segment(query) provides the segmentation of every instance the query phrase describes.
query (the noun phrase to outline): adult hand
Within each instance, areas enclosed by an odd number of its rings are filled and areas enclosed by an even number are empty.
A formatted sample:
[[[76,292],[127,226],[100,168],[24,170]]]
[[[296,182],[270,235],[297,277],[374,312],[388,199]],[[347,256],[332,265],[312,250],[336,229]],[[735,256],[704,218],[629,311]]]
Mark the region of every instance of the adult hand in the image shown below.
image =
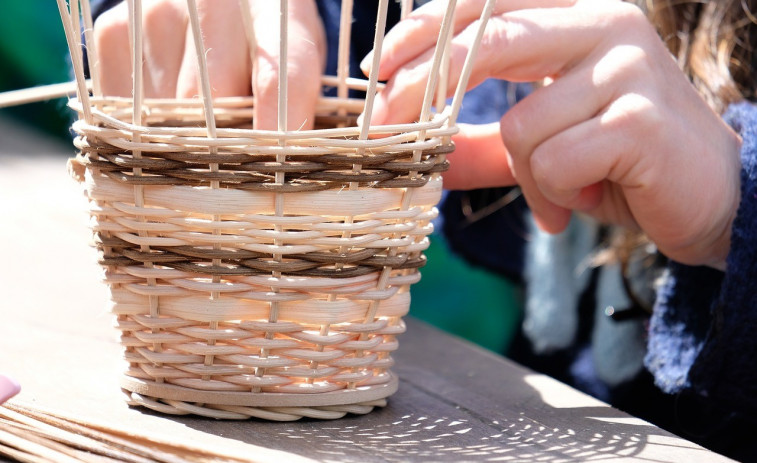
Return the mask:
[[[199,22],[202,31],[213,97],[257,95],[255,125],[257,129],[277,130],[279,55],[279,3],[268,0],[249,0],[257,45],[255,60],[251,65],[239,0],[197,0]],[[199,95],[198,66],[186,2],[179,0],[150,0],[143,3],[144,92],[146,97],[194,97]],[[288,3],[288,61],[287,68],[288,90],[287,129],[292,130],[312,128],[314,111],[321,89],[320,77],[325,64],[325,34],[314,0],[299,0]],[[129,97],[132,93],[132,65],[128,21],[128,4],[123,2],[98,17],[94,26],[99,77],[104,95]]]
[[[0,405],[6,401],[17,394],[20,390],[19,384],[14,380],[3,375],[0,375]]]
[[[483,126],[472,138],[464,133],[457,137],[458,150],[445,180],[447,188],[464,189],[519,183],[539,225],[549,233],[564,230],[572,210],[582,211],[604,222],[642,229],[666,256],[686,264],[704,264],[722,268],[730,245],[730,229],[739,201],[740,139],[705,102],[683,74],[642,12],[632,4],[605,0],[499,0],[486,29],[470,80],[471,88],[490,76],[516,82],[549,80],[549,84],[540,87],[506,113],[498,126]],[[420,107],[435,39],[445,5],[436,0],[419,9],[386,36],[378,78],[390,80],[377,99],[373,119],[375,124],[407,122],[418,116],[410,109]],[[483,0],[460,0],[456,16],[448,93],[453,91],[477,27]]]

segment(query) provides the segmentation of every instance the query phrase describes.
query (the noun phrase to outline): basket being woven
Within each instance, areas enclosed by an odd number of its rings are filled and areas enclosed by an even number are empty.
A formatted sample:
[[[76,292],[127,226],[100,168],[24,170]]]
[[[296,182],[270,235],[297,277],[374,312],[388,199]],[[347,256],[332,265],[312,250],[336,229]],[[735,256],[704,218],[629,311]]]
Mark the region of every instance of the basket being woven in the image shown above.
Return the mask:
[[[336,411],[358,411],[354,404],[374,405],[397,389],[396,379],[390,374],[391,352],[397,348],[396,335],[405,330],[401,319],[409,309],[409,285],[419,280],[419,273],[441,190],[441,180],[436,173],[445,168],[444,154],[450,151],[429,129],[430,139],[397,143],[397,139],[413,137],[411,132],[377,140],[370,153],[357,154],[366,143],[341,137],[297,140],[281,149],[242,129],[219,130],[217,140],[194,135],[195,128],[167,138],[158,128],[143,127],[137,143],[126,126],[88,125],[81,120],[74,124],[81,153],[74,162],[85,168],[84,179],[92,207],[94,235],[112,297],[112,308],[130,366],[124,384],[133,402],[170,413],[174,409],[226,417],[246,415],[269,417],[307,413],[284,410],[280,407],[318,407],[317,417]],[[284,183],[275,182],[276,173],[284,173]],[[282,150],[286,153],[285,161],[276,161]],[[420,160],[413,161],[413,151],[420,151]],[[104,114],[114,107],[103,102]],[[203,410],[189,403],[206,403]]]
[[[196,414],[218,418],[290,420],[302,417],[336,418],[348,413],[367,413],[397,390],[398,380],[390,371],[398,335],[406,330],[402,320],[410,305],[409,286],[418,281],[442,188],[440,173],[446,168],[445,155],[451,151],[450,107],[413,124],[373,127],[355,125],[356,116],[365,110],[364,101],[322,98],[316,117],[316,129],[305,131],[264,131],[252,129],[253,97],[154,100],[90,95],[83,87],[83,76],[77,66],[76,12],[61,9],[81,87],[78,99],[69,104],[81,116],[73,125],[79,155],[70,163],[75,176],[84,183],[91,207],[92,227],[128,367],[121,383],[129,403],[172,414]],[[378,86],[374,80],[349,83],[370,97]]]

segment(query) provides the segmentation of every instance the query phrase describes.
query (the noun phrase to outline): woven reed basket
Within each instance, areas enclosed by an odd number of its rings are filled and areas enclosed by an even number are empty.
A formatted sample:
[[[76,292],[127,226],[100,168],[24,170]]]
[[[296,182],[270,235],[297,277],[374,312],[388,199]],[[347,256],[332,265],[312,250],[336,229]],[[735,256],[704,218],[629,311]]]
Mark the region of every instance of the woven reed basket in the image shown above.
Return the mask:
[[[375,76],[363,81],[342,76],[323,77],[324,86],[337,86],[343,96],[348,88],[365,91],[366,98],[322,97],[316,113],[316,129],[303,131],[264,131],[252,129],[255,97],[210,99],[205,71],[201,99],[142,99],[137,82],[133,99],[99,95],[96,80],[91,94],[84,77],[79,25],[80,13],[87,42],[92,29],[88,3],[58,1],[79,85],[78,97],[69,104],[81,116],[73,125],[79,154],[69,163],[74,175],[87,189],[94,236],[128,366],[121,384],[129,403],[172,414],[197,414],[216,418],[290,420],[306,417],[329,419],[382,407],[399,384],[390,368],[410,303],[409,287],[418,280],[442,188],[440,173],[448,167],[444,156],[453,150],[449,138],[455,131],[454,106],[442,106],[434,113],[426,101],[420,122],[393,126],[357,125],[356,116],[362,112],[368,121],[371,99],[380,88]],[[429,85],[435,85],[443,59],[450,18],[445,16]],[[385,21],[386,1],[381,1],[377,22]],[[139,23],[132,17],[133,36],[139,34]],[[200,42],[198,60],[202,71],[204,53]]]

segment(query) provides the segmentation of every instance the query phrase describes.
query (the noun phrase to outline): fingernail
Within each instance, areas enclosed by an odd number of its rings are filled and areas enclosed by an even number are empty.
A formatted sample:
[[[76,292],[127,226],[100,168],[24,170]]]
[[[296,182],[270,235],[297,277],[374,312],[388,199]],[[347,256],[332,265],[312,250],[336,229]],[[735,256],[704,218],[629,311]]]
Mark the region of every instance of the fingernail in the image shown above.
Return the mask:
[[[373,58],[373,50],[366,55],[360,63],[360,68],[365,75],[367,76],[370,74],[371,66]]]
[[[4,402],[10,398],[14,396],[19,392],[21,388],[19,383],[12,379],[6,376],[0,374],[0,404]]]
[[[533,216],[534,220],[539,228],[543,231],[550,234],[556,234],[565,230],[571,217],[571,210],[552,205],[551,207],[545,208],[546,210],[542,213],[534,213]]]

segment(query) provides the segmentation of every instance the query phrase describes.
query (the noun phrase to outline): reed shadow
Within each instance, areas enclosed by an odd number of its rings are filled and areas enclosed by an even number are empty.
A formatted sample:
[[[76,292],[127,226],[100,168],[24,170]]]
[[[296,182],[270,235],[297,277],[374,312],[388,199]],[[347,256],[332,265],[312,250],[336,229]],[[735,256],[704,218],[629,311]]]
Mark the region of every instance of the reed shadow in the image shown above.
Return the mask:
[[[410,322],[408,331],[416,335],[397,351],[395,370],[400,378],[400,390],[390,398],[388,406],[361,416],[350,416],[334,421],[305,420],[281,423],[260,420],[215,422],[209,427],[207,419],[186,417],[177,419],[190,427],[206,431],[211,426],[213,433],[252,444],[289,452],[323,462],[480,462],[492,461],[569,463],[591,461],[646,461],[650,462],[717,461],[719,456],[641,420],[637,419],[542,375],[535,374],[500,357],[448,336],[417,322]]]

